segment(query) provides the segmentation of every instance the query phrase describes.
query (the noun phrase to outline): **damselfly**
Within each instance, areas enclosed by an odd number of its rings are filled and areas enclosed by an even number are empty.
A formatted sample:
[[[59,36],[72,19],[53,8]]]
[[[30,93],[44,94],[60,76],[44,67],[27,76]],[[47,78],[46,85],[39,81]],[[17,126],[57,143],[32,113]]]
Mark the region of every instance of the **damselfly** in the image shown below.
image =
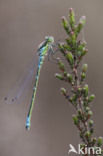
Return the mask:
[[[29,109],[26,120],[25,126],[28,131],[30,128],[31,122],[31,118],[34,105],[35,101],[36,94],[38,85],[39,78],[40,76],[40,72],[46,56],[47,54],[49,59],[50,54],[54,54],[56,50],[54,47],[56,47],[56,44],[54,44],[54,38],[51,36],[46,36],[44,41],[38,46],[37,53],[39,57],[38,60],[38,64],[35,78],[35,82],[34,84],[32,96],[31,101],[29,108]],[[26,90],[26,86],[29,81],[31,78],[32,76],[33,78],[34,68],[34,64],[33,62],[33,67],[31,68],[27,77],[28,78],[23,79],[25,80],[23,83],[23,85],[20,85],[23,87],[19,87],[22,89],[18,89],[17,92],[19,94],[15,95],[14,91],[13,94],[13,95],[11,94],[10,96],[10,93],[8,97],[7,95],[4,99],[6,103],[14,103],[15,101],[19,101],[19,98],[23,95],[21,94],[25,91],[23,90]],[[12,95],[12,99],[11,96]]]
[[[46,36],[45,39],[46,40],[42,42],[39,46],[37,51],[38,51],[39,58],[38,63],[37,71],[34,85],[33,90],[32,98],[31,101],[29,109],[27,116],[26,123],[26,129],[29,130],[30,128],[31,122],[31,118],[34,105],[36,93],[37,91],[38,83],[41,69],[44,62],[45,57],[47,54],[48,53],[53,52],[53,50],[54,38],[51,36]]]

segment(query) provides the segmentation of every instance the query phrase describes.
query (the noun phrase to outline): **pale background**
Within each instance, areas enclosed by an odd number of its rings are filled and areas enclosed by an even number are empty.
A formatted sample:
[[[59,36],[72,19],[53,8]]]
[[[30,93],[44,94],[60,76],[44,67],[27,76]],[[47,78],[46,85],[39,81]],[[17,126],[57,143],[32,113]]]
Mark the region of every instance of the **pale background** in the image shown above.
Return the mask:
[[[88,47],[89,51],[86,57],[84,62],[87,62],[89,66],[88,75],[88,81],[90,88],[91,92],[96,93],[96,98],[94,104],[93,102],[94,108],[94,117],[96,129],[96,136],[103,135],[103,127],[102,123],[103,113],[103,105],[102,101],[103,97],[103,0],[0,0],[0,96],[1,98],[7,94],[11,88],[15,88],[18,84],[17,82],[27,68],[28,64],[31,62],[35,54],[37,46],[40,42],[44,40],[44,36],[48,35],[53,35],[56,39],[61,39],[66,35],[61,25],[61,16],[63,15],[67,16],[69,7],[73,7],[77,15],[77,20],[82,15],[86,15],[87,21],[85,28],[85,38],[88,43]],[[46,61],[42,70],[35,106],[33,113],[32,120],[32,128],[28,133],[25,129],[25,120],[32,92],[32,86],[29,90],[29,92],[24,100],[19,104],[14,104],[10,105],[6,104],[1,100],[0,105],[0,156],[67,156],[68,148],[70,143],[77,146],[77,143],[79,143],[79,138],[77,132],[77,130],[73,124],[71,116],[74,111],[74,109],[65,101],[64,97],[60,95],[59,88],[61,87],[61,83],[54,78],[54,74],[57,70],[57,67],[53,64]]]

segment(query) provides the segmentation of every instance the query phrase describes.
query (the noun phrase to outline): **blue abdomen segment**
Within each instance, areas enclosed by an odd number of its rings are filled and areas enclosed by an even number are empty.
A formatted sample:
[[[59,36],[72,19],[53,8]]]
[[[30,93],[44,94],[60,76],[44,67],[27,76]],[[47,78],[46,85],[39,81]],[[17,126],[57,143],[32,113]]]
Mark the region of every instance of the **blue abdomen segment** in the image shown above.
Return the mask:
[[[30,117],[28,116],[27,115],[26,124],[25,126],[28,131],[30,128]]]

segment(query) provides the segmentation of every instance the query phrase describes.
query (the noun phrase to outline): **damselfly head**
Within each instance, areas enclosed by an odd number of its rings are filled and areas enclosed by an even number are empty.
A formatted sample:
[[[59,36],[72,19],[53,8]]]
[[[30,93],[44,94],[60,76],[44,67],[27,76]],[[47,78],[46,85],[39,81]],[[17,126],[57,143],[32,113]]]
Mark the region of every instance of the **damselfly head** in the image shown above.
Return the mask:
[[[45,40],[47,40],[47,42],[52,43],[54,42],[54,37],[52,36],[45,36]]]

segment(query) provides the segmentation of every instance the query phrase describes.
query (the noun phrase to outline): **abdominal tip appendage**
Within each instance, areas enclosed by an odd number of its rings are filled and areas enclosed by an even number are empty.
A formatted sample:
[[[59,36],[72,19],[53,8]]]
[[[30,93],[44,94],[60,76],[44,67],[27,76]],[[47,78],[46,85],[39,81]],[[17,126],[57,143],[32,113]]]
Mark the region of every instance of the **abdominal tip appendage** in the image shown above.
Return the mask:
[[[30,119],[31,118],[27,117],[26,124],[25,126],[26,130],[30,130]]]
[[[30,126],[28,126],[26,125],[25,127],[28,132],[30,130]]]

